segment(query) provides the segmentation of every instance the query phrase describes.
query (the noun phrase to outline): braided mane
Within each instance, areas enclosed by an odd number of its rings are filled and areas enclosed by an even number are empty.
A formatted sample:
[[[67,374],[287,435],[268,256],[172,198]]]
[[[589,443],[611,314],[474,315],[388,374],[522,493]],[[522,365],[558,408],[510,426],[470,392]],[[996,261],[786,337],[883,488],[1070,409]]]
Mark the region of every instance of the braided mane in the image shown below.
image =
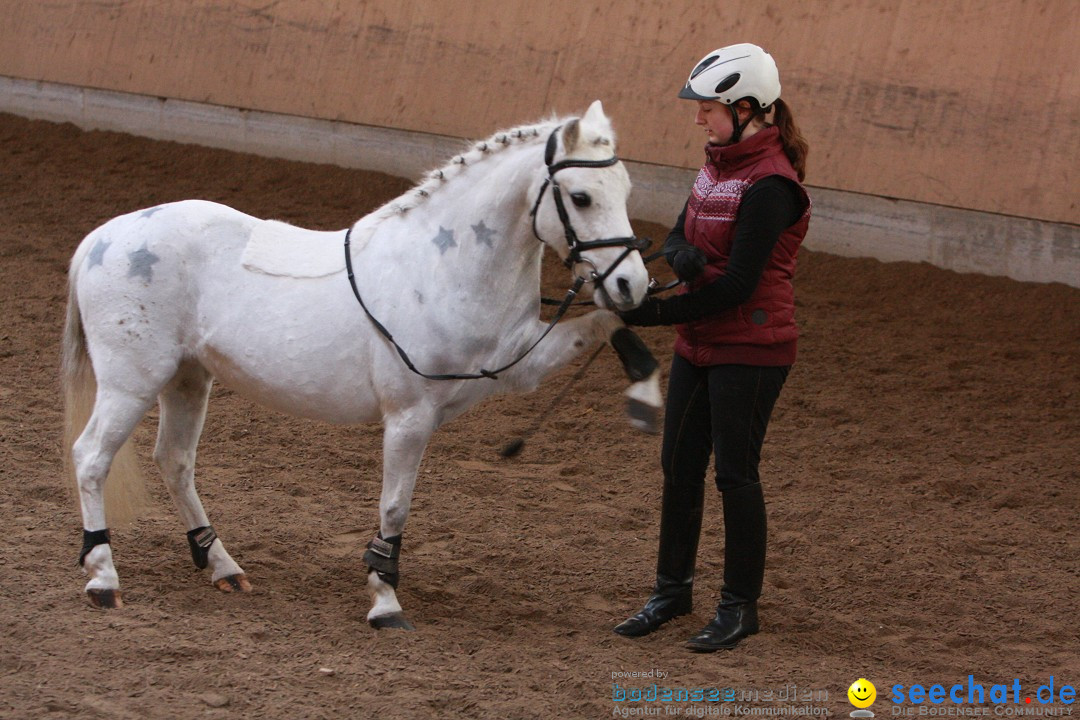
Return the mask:
[[[490,156],[508,148],[545,142],[550,132],[574,118],[551,119],[534,124],[524,125],[512,129],[497,132],[485,140],[476,142],[470,149],[454,157],[444,166],[431,171],[413,188],[375,210],[370,216],[379,221],[403,214],[416,207],[464,171],[466,167],[476,164]],[[594,140],[595,144],[613,144],[613,138],[607,137]]]

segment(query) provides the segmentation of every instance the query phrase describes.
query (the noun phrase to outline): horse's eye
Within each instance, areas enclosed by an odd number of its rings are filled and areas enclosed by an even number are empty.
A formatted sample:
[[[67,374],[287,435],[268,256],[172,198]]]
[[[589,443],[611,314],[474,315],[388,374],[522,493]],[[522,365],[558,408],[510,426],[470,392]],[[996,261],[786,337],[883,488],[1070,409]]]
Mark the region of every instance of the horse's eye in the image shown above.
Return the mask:
[[[577,208],[585,208],[591,206],[592,200],[589,194],[584,192],[576,192],[571,194],[572,201]]]

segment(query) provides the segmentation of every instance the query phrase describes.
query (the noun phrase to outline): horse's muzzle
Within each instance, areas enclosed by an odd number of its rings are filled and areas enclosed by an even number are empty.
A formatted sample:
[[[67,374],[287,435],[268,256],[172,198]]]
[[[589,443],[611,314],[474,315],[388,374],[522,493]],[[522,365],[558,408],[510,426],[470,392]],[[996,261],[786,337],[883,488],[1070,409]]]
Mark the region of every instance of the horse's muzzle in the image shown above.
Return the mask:
[[[616,289],[614,293],[610,292],[604,283],[598,284],[594,287],[594,297],[600,307],[621,312],[633,309],[639,305],[640,301],[635,298],[630,282],[624,278],[617,278],[615,282]]]

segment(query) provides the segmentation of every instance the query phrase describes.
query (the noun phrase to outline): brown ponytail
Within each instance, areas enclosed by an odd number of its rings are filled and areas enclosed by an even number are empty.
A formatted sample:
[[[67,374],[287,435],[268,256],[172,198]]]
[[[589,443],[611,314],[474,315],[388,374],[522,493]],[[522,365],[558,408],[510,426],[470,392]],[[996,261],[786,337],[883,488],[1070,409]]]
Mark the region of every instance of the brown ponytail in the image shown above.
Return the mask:
[[[772,124],[778,127],[785,154],[789,159],[800,181],[805,180],[806,160],[809,148],[807,142],[794,121],[791,110],[783,100],[777,99],[774,103]]]

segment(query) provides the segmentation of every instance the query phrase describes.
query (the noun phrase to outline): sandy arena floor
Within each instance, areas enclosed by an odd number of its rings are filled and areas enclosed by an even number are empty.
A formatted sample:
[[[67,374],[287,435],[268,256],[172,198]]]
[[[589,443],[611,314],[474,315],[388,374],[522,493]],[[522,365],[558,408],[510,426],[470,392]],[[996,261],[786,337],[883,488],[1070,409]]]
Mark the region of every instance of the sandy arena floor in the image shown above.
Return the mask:
[[[622,416],[624,379],[612,353],[605,353],[518,460],[502,461],[497,450],[528,425],[578,366],[574,363],[535,394],[489,400],[437,433],[423,464],[402,560],[401,600],[418,633],[375,632],[367,626],[362,548],[377,526],[380,444],[378,427],[335,428],[271,414],[216,385],[199,457],[200,491],[217,530],[256,587],[250,596],[221,595],[191,566],[184,531],[148,458],[157,419],[152,413],[135,435],[155,501],[144,518],[113,536],[127,607],[107,613],[88,607],[77,560],[81,521],[63,480],[58,355],[68,259],[82,236],[109,217],[160,202],[196,197],[221,201],[252,214],[324,229],[340,228],[408,187],[406,181],[376,174],[273,160],[0,116],[0,519],[6,536],[0,556],[1,596],[7,615],[0,628],[0,718],[423,718],[611,717],[613,687],[644,687],[653,680],[613,678],[613,673],[661,670],[668,687],[816,691],[834,716],[850,712],[845,689],[860,676],[878,685],[877,716],[889,714],[888,689],[895,684],[1020,683],[1028,693],[1054,676],[1058,684],[1080,685],[1080,544],[1075,535],[1080,506],[1080,290],[804,252],[798,269],[800,359],[779,401],[762,462],[771,530],[761,633],[730,653],[691,655],[680,644],[710,617],[721,580],[722,536],[718,494],[709,495],[694,614],[641,641],[619,638],[610,627],[641,605],[651,584],[660,493],[659,438],[634,434]],[[666,366],[674,333],[661,327],[641,333]],[[562,296],[566,272],[554,261],[545,266],[545,291]],[[639,233],[662,237],[662,227],[638,225]]]

